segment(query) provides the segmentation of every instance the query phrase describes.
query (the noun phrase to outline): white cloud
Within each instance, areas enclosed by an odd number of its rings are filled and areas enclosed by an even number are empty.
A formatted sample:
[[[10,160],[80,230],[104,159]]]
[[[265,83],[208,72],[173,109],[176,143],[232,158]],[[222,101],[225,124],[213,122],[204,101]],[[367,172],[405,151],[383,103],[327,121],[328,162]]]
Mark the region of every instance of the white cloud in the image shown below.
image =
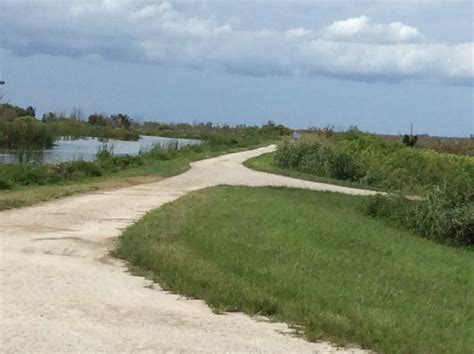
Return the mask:
[[[364,15],[359,17],[351,18],[344,20],[335,22],[322,31],[322,38],[335,41],[359,42],[388,44],[389,43],[415,43],[423,41],[424,37],[416,28],[406,25],[400,22],[394,22],[387,24],[372,24],[369,18]]]
[[[460,83],[472,85],[474,78],[474,43],[447,44],[430,42],[415,28],[399,22],[387,23],[374,23],[365,15],[335,22],[322,29],[295,28],[282,31],[268,29],[256,30],[234,29],[230,24],[220,23],[211,17],[199,18],[192,15],[190,8],[166,1],[102,0],[73,0],[61,2],[36,2],[17,0],[3,0],[3,36],[2,47],[21,55],[43,54],[74,56],[99,56],[105,60],[116,60],[138,62],[160,65],[185,66],[200,69],[212,69],[247,75],[261,76],[276,75],[325,75],[356,80],[391,80],[414,79],[431,80]]]

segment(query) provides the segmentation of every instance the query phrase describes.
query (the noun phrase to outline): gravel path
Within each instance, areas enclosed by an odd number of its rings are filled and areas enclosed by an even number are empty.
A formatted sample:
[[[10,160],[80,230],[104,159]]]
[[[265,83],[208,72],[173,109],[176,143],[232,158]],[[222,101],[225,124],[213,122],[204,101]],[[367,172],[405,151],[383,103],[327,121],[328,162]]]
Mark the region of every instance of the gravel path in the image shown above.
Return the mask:
[[[287,325],[260,321],[238,313],[215,315],[202,301],[185,299],[151,286],[145,278],[128,275],[124,263],[107,255],[113,247],[113,238],[119,235],[122,229],[136,221],[149,211],[194,190],[221,184],[260,186],[268,185],[296,187],[355,194],[374,194],[371,192],[310,182],[250,170],[240,164],[247,159],[271,151],[274,146],[228,155],[193,163],[189,172],[154,183],[109,191],[85,194],[44,203],[31,207],[0,212],[0,352],[109,352],[204,351],[221,352],[225,351],[304,352],[357,352],[357,349],[338,349],[327,343],[311,343],[281,332],[288,332]]]

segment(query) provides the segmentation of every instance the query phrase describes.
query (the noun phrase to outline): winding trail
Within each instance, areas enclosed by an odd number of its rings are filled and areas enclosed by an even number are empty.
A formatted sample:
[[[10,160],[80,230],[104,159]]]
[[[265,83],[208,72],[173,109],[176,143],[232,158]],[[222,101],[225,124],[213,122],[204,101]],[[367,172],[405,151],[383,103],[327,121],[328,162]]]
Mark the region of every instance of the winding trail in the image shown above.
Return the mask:
[[[305,352],[362,352],[357,349],[338,349],[327,343],[311,343],[281,332],[290,332],[285,324],[264,322],[238,313],[215,315],[202,301],[186,299],[151,286],[144,278],[128,274],[124,262],[110,257],[109,252],[114,246],[113,239],[120,234],[121,230],[136,221],[149,211],[192,191],[220,184],[260,186],[283,186],[366,195],[373,192],[311,182],[250,170],[242,165],[244,160],[272,150],[274,146],[227,155],[192,163],[191,169],[183,174],[157,182],[103,192],[83,194],[19,209],[0,212],[0,352],[110,352],[203,351],[222,352],[226,351]]]

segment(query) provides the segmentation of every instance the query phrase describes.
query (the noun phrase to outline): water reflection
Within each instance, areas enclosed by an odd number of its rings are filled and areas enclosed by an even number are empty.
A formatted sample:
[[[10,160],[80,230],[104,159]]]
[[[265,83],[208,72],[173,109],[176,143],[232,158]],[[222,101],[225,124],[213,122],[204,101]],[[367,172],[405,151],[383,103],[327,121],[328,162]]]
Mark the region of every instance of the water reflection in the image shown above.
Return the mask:
[[[202,143],[198,140],[169,138],[152,136],[142,136],[138,141],[127,141],[111,139],[86,138],[74,139],[67,137],[62,138],[56,141],[54,147],[50,149],[36,150],[4,150],[0,149],[0,163],[37,163],[42,164],[55,163],[73,160],[80,160],[91,161],[95,159],[97,152],[105,147],[116,156],[129,155],[137,155],[142,151],[147,151],[157,144],[168,144],[175,141],[180,146]]]

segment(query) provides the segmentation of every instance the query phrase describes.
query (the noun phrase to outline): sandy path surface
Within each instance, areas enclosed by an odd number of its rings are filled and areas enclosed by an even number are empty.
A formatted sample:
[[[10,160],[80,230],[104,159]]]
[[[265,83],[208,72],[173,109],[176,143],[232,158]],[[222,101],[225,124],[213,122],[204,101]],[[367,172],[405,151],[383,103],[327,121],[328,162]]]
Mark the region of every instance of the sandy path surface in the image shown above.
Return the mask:
[[[195,162],[187,173],[158,182],[104,192],[84,194],[40,204],[36,206],[0,212],[0,352],[111,352],[204,351],[221,352],[225,351],[304,352],[357,352],[356,349],[338,349],[327,343],[311,343],[281,332],[288,332],[287,325],[260,321],[242,314],[215,315],[202,301],[185,299],[157,288],[151,289],[147,280],[128,274],[124,263],[109,256],[109,250],[113,248],[113,238],[119,235],[122,229],[134,222],[151,210],[175,199],[190,191],[221,184],[260,186],[270,185],[296,187],[356,194],[373,194],[371,192],[304,181],[255,171],[245,168],[241,163],[247,159],[272,150],[272,146]]]

